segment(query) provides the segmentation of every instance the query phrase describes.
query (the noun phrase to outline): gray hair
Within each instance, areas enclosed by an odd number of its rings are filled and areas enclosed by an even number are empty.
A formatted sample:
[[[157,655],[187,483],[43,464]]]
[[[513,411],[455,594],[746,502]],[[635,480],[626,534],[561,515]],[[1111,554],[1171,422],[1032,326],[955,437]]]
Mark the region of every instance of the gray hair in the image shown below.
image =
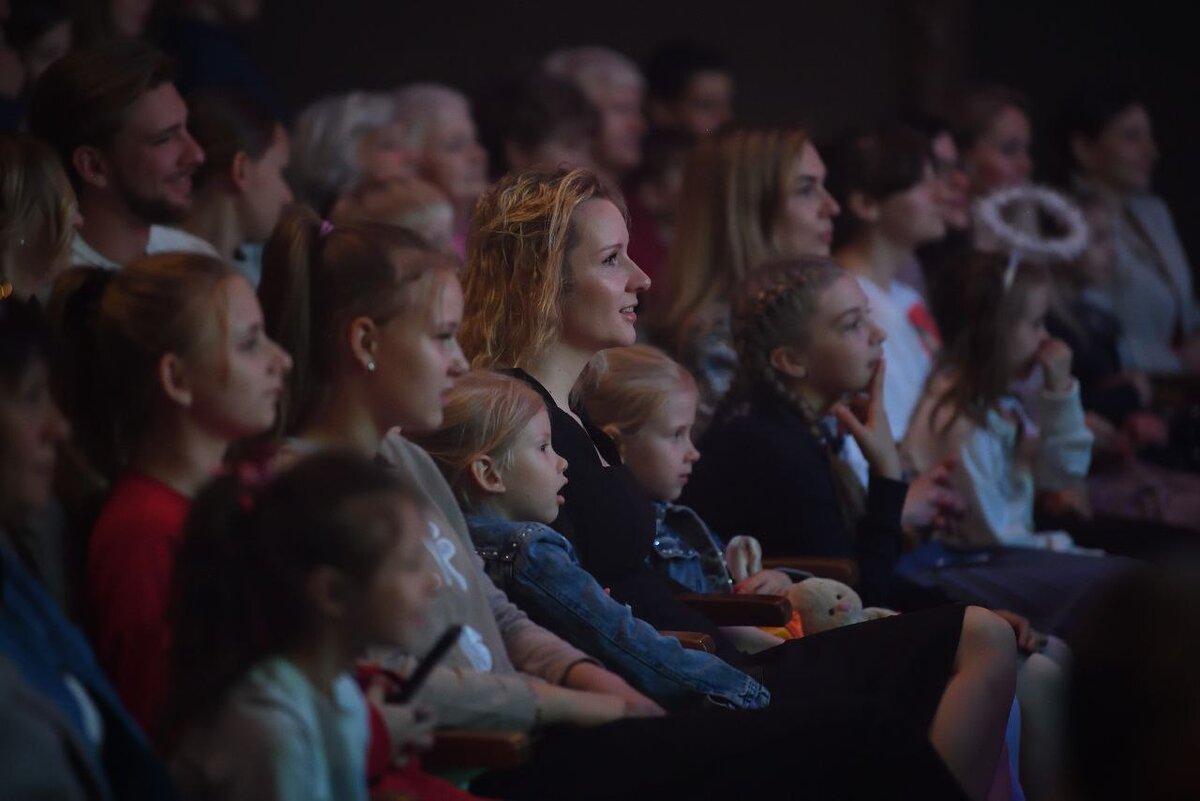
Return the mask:
[[[448,86],[434,83],[417,83],[407,85],[396,90],[393,96],[395,117],[406,127],[406,141],[409,146],[417,151],[424,146],[431,126],[444,109],[458,107],[470,115],[470,102],[464,94]]]
[[[363,177],[357,156],[358,145],[363,136],[396,123],[395,103],[391,96],[384,93],[351,92],[321,99],[310,105],[300,114],[294,127],[291,143],[292,155],[289,180],[298,200],[309,204],[319,211],[324,211],[340,196],[357,187]]]
[[[645,81],[636,64],[626,56],[612,49],[600,46],[582,46],[557,50],[548,55],[543,63],[544,70],[549,74],[572,81],[590,96],[596,88],[602,85],[631,86],[640,89],[644,87]]]

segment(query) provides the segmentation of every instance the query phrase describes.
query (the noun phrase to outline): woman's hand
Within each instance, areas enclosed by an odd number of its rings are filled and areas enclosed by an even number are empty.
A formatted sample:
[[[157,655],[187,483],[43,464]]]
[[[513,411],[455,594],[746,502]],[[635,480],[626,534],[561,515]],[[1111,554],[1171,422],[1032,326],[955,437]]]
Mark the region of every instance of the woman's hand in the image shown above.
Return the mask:
[[[564,687],[615,696],[625,701],[626,716],[635,717],[651,717],[662,716],[667,714],[657,703],[640,693],[619,676],[590,662],[579,662],[570,668],[564,680]]]
[[[763,570],[758,573],[752,575],[734,585],[733,592],[740,594],[750,594],[783,595],[794,582],[787,574],[777,570]]]
[[[630,716],[625,699],[612,694],[576,690],[540,682],[530,684],[536,698],[538,713],[538,722],[542,725],[565,724],[584,726],[601,725]]]
[[[1064,393],[1072,389],[1073,379],[1071,368],[1073,355],[1069,346],[1059,338],[1048,338],[1041,345],[1038,351],[1037,359],[1043,370],[1045,390],[1056,393]]]
[[[843,427],[856,441],[874,473],[893,480],[900,480],[902,476],[902,463],[883,404],[883,381],[885,370],[885,360],[881,358],[870,383],[866,400],[854,405],[862,409],[858,415],[845,403],[836,403],[830,411]]]

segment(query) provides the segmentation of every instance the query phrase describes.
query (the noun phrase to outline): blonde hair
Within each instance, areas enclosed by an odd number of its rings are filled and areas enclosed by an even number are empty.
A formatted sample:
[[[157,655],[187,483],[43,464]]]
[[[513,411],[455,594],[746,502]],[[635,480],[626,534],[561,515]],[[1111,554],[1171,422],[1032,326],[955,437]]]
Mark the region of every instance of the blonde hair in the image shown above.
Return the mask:
[[[429,453],[454,491],[460,505],[470,510],[476,498],[469,467],[480,456],[490,456],[503,470],[511,465],[514,455],[512,449],[520,432],[540,412],[546,411],[545,403],[537,393],[520,380],[487,370],[474,370],[457,380],[445,407],[443,424],[436,432],[405,434]]]
[[[0,138],[0,284],[15,283],[16,278],[35,286],[47,279],[52,271],[67,264],[72,240],[72,194],[67,176],[55,152],[40,140],[30,135],[6,135]]]
[[[593,360],[580,382],[580,397],[589,417],[594,424],[601,427],[614,426],[621,435],[635,434],[667,403],[673,393],[683,391],[697,394],[696,383],[690,372],[659,349],[644,344],[606,350]]]
[[[735,130],[702,141],[694,150],[685,168],[673,247],[669,262],[669,283],[676,295],[667,314],[665,336],[678,345],[685,326],[717,299],[731,297],[748,273],[760,264],[782,257],[774,241],[774,229],[785,203],[787,174],[810,140],[803,129],[770,129],[766,130]]]
[[[595,198],[610,200],[625,215],[624,202],[591,171],[578,169],[548,173],[532,171],[507,176],[479,197],[468,237],[464,286],[465,313],[459,341],[473,367],[513,367],[533,359],[551,343],[561,328],[561,299],[570,289],[570,273],[566,258],[578,240],[573,214],[582,203]]]

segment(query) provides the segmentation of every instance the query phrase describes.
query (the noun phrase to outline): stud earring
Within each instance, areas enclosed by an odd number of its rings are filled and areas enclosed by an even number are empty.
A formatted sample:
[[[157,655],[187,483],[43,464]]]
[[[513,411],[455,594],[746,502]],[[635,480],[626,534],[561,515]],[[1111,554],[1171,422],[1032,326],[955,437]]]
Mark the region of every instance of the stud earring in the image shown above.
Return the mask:
[[[366,366],[367,371],[371,373],[375,371],[376,367],[375,363],[372,359],[368,359]]]

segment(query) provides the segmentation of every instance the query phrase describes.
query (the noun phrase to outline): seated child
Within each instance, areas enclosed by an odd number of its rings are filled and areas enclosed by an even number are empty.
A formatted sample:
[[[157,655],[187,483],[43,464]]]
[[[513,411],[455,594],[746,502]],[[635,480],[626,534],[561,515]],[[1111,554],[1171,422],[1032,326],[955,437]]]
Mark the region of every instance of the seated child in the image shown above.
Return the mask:
[[[196,499],[185,530],[173,586],[174,678],[170,724],[177,741],[171,768],[183,799],[365,800],[368,796],[368,736],[372,729],[385,731],[394,758],[405,746],[429,743],[431,716],[375,698],[384,725],[372,724],[367,700],[349,672],[369,642],[401,642],[407,632],[421,625],[423,610],[435,587],[421,538],[426,528],[422,502],[384,469],[361,457],[332,452],[314,456],[261,487],[233,472],[211,482]],[[420,798],[460,799],[468,796],[428,776],[411,777]]]
[[[567,464],[551,447],[549,417],[541,397],[519,380],[497,373],[475,371],[459,379],[449,396],[443,426],[435,432],[410,436],[433,457],[465,509],[473,540],[493,581],[534,620],[602,661],[640,691],[667,707],[677,708],[712,698],[735,708],[765,707],[770,694],[756,681],[710,653],[684,650],[675,639],[659,634],[652,626],[636,618],[630,608],[611,599],[603,588],[581,566],[570,541],[548,526],[558,515]]]

